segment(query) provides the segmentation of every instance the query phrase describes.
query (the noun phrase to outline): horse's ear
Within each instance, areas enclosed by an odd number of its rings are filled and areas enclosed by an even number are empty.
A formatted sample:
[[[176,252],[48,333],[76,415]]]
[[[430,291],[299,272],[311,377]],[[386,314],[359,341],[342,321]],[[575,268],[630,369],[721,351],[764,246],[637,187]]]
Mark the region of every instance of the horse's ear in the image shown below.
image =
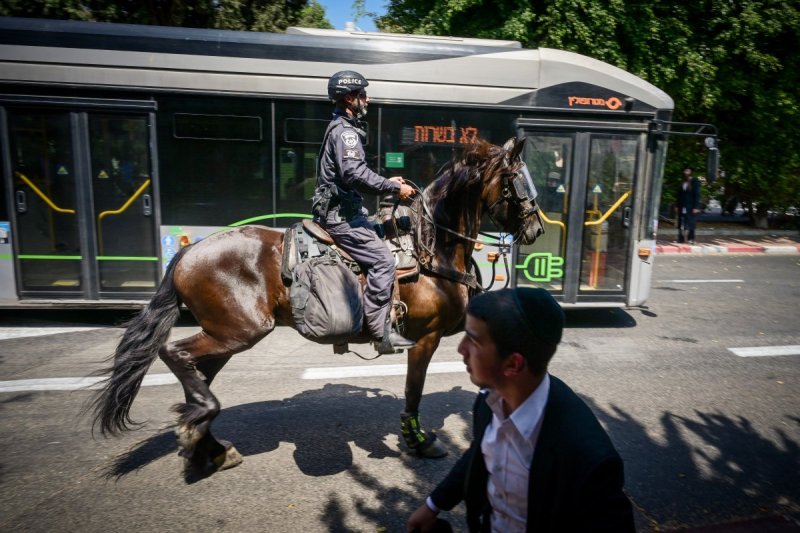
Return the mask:
[[[516,139],[513,139],[514,143],[510,150],[509,156],[509,160],[515,160],[519,157],[522,152],[525,143],[526,137],[521,137]]]

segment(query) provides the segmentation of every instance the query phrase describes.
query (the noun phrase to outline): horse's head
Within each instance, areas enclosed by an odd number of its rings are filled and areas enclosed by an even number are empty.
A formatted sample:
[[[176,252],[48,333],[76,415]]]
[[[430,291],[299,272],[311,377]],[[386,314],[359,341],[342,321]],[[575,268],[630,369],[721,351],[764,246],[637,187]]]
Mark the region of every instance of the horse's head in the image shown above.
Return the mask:
[[[513,235],[515,240],[525,244],[531,244],[544,230],[535,199],[537,194],[533,183],[521,155],[525,139],[510,138],[504,145],[501,152],[496,155],[493,162],[487,166],[484,178],[483,202],[490,218],[500,229]]]

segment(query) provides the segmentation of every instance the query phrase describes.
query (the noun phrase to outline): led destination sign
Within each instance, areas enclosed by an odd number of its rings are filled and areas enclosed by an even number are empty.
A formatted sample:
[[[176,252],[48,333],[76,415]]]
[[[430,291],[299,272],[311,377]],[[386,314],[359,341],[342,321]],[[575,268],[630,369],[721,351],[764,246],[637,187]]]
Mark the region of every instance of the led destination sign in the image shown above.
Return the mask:
[[[466,127],[423,125],[414,125],[414,143],[439,144],[470,144],[476,141],[479,136],[479,132],[478,128],[468,126]]]

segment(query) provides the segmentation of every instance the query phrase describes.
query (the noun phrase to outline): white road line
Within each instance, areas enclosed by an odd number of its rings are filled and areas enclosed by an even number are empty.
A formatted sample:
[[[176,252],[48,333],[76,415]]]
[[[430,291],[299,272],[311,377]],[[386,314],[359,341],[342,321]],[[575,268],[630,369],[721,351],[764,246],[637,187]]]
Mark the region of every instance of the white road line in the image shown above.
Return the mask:
[[[785,346],[772,346],[748,347],[728,348],[731,352],[740,357],[751,357],[774,356],[800,355],[800,345],[789,345]]]
[[[69,377],[65,378],[53,378],[0,381],[0,392],[46,391],[65,390],[76,390],[88,388],[99,388],[94,385],[106,378],[100,377]],[[154,374],[146,375],[141,386],[152,386],[173,384],[178,382],[177,378],[172,374]]]
[[[682,279],[677,279],[673,280],[661,280],[658,282],[681,283],[744,283],[745,281],[741,279]]]
[[[396,375],[405,375],[407,371],[407,364],[394,364],[392,365],[381,365],[334,367],[309,368],[304,371],[301,379],[336,379],[358,377],[391,376]],[[448,373],[465,372],[465,365],[461,362],[449,362],[431,363],[428,368],[427,374]]]
[[[66,333],[88,331],[102,329],[101,327],[87,327],[82,327],[4,327],[0,328],[0,340],[4,340],[18,338],[42,336]]]

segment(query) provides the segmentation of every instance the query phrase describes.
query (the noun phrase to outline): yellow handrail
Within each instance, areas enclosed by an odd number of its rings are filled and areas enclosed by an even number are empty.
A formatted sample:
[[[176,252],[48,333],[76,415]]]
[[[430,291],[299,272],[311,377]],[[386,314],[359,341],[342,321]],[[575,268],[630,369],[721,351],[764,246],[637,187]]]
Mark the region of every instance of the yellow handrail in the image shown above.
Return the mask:
[[[98,221],[97,225],[98,239],[98,245],[100,252],[102,256],[104,248],[102,234],[102,227],[101,223],[103,218],[108,215],[119,214],[127,210],[130,206],[144,191],[151,183],[151,179],[148,178],[134,193],[118,210],[110,210],[102,212],[97,217]]]
[[[539,213],[542,218],[545,222],[546,223],[560,226],[564,231],[566,228],[565,224],[561,221],[557,221],[551,220],[545,215],[543,210],[540,209]]]
[[[74,214],[77,212],[72,209],[61,208],[55,205],[33,182],[20,172],[15,171],[15,175],[24,181],[50,208],[59,213]]]
[[[126,202],[119,209],[115,210],[110,210],[102,212],[98,215],[98,222],[107,215],[115,214],[119,214],[125,211],[133,202],[137,198],[141,195],[146,188],[150,185],[151,181],[149,177]]]
[[[585,226],[589,226],[601,224],[603,222],[629,197],[632,191],[627,191],[616,201],[602,217],[596,220],[583,222]]]
[[[546,223],[559,226],[562,230],[563,234],[561,236],[561,252],[562,258],[565,254],[566,238],[566,225],[561,221],[551,220],[545,215],[543,210],[541,208],[539,211],[540,215],[544,221]]]

